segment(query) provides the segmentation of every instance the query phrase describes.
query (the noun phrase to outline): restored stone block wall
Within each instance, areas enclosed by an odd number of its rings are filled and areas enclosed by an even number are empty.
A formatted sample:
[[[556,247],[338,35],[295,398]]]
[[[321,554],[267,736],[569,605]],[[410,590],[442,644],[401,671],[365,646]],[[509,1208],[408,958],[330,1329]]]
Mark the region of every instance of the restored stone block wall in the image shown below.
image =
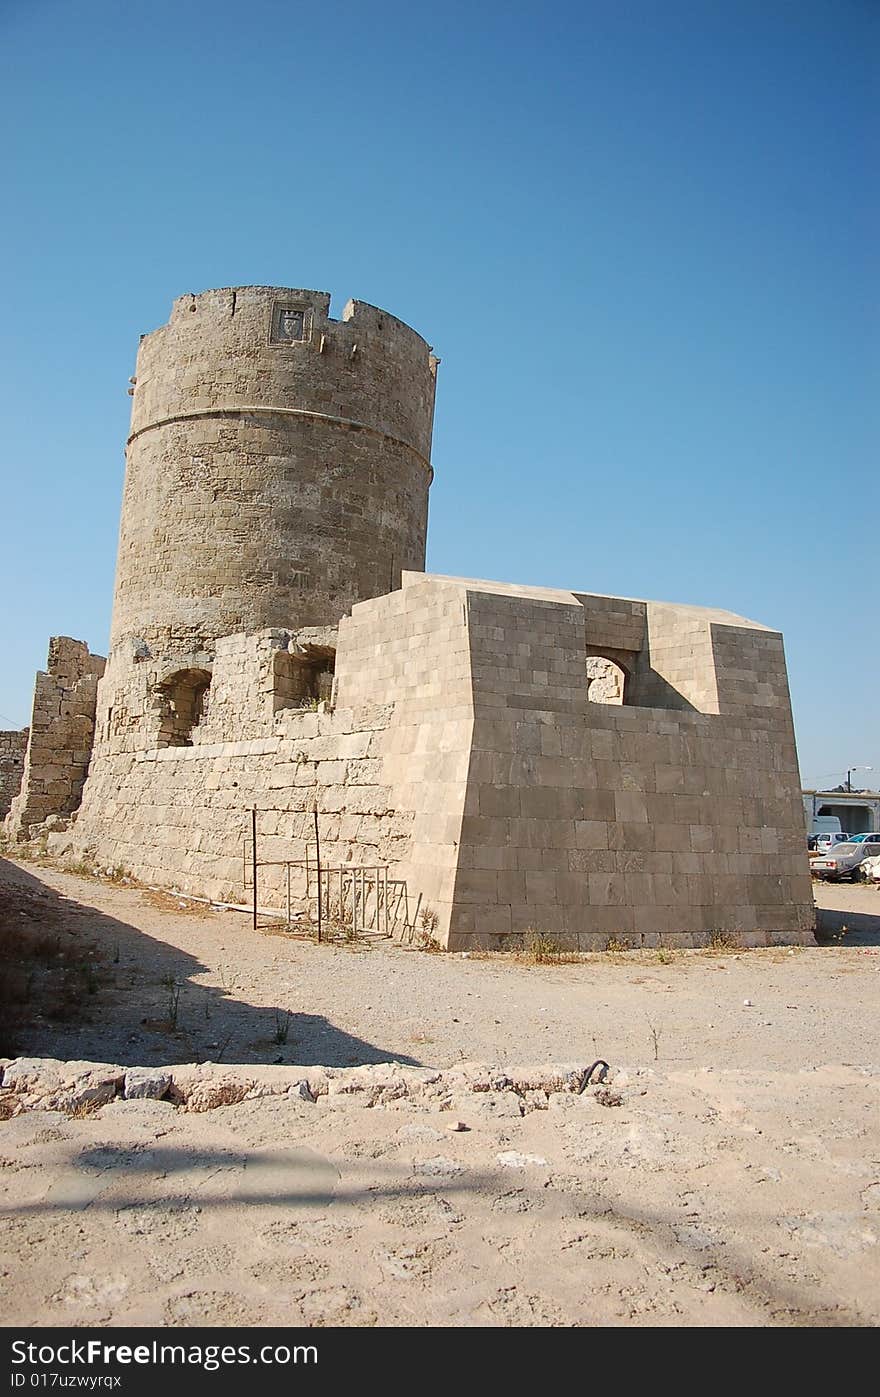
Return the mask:
[[[13,799],[20,791],[24,769],[24,761],[28,738],[28,728],[20,730],[0,731],[0,818],[5,817],[9,810]]]
[[[611,937],[637,945],[730,932],[757,939],[809,937],[813,923],[812,896],[801,826],[799,780],[780,635],[723,613],[684,608],[677,628],[674,608],[662,607],[659,655],[651,647],[653,605],[647,604],[647,647],[639,656],[637,694],[661,698],[672,678],[693,697],[703,693],[718,712],[586,703],[585,660],[593,645],[588,618],[585,639],[579,638],[576,601],[544,603],[486,583],[484,593],[468,590],[475,717],[473,744],[448,944],[485,944],[486,934],[548,933],[566,945],[601,948]],[[619,630],[605,629],[604,647],[626,653],[638,643],[625,612]],[[665,670],[654,688],[655,662]],[[668,644],[680,628],[680,646]]]
[[[489,924],[494,932],[547,932],[565,944],[600,950],[610,937],[637,945],[676,944],[693,935],[727,931],[797,940],[812,929],[812,896],[801,837],[786,791],[798,773],[771,733],[752,724],[720,722],[706,716],[590,704],[589,721],[531,715],[476,720],[450,945],[481,944]],[[496,904],[487,925],[486,904]]]
[[[47,671],[37,673],[35,684],[33,709],[20,792],[12,801],[5,828],[16,838],[26,838],[31,827],[39,825],[50,816],[65,817],[78,808],[90,759],[94,733],[97,685],[105,665],[105,658],[90,654],[87,644],[64,636],[50,639]]]
[[[351,616],[340,623],[337,662],[337,691],[340,702],[369,698],[394,704],[393,714],[381,745],[383,779],[393,808],[409,815],[411,836],[409,847],[402,849],[396,870],[426,912],[437,917],[436,936],[444,937],[451,915],[473,728],[473,708],[465,594],[457,584],[446,585],[445,580],[408,573],[404,590],[354,607]]]
[[[408,574],[401,594],[359,605],[340,627],[339,680],[411,707],[416,730],[409,733],[398,709],[387,742],[407,743],[410,756],[385,763],[393,799],[412,808],[419,831],[404,870],[438,915],[438,927],[451,947],[499,944],[499,938],[544,932],[571,946],[603,948],[611,937],[634,944],[682,944],[727,931],[753,941],[810,939],[813,925],[812,897],[801,827],[799,784],[781,636],[726,613],[669,606],[615,599]],[[588,703],[587,656],[600,650],[632,665],[634,705]],[[690,700],[699,696],[711,710],[700,714]]]

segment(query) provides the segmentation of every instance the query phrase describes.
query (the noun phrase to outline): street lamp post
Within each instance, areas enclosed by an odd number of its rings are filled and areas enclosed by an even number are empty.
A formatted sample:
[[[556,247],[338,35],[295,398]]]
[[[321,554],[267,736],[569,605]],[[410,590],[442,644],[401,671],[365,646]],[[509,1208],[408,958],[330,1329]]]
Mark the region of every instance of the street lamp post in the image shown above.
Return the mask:
[[[864,771],[873,771],[873,766],[868,765],[866,766],[856,766],[847,770],[846,789],[849,794],[852,790],[851,777],[853,771],[863,770]]]

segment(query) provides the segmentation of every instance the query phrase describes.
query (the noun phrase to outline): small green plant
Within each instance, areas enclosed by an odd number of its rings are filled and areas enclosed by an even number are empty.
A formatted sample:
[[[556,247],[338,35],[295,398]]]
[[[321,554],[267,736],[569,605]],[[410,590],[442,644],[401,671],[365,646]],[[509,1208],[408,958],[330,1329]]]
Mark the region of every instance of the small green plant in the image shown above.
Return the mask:
[[[287,1010],[283,1012],[276,1008],[274,1012],[275,1029],[271,1041],[277,1045],[282,1045],[287,1043],[291,1016],[291,1012]]]
[[[657,950],[656,958],[660,964],[669,964],[673,962],[675,958],[673,951],[662,947]]]

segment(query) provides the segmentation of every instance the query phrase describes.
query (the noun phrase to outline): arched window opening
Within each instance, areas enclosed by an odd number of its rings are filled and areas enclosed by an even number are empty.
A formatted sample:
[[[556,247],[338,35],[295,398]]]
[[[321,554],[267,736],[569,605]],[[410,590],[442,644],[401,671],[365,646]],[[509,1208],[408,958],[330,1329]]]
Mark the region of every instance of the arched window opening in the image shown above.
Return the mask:
[[[305,645],[292,652],[286,649],[276,651],[273,660],[273,711],[277,713],[282,710],[294,708],[314,708],[320,702],[331,702],[335,665],[335,651],[329,647]]]
[[[590,702],[617,705],[623,705],[625,701],[626,681],[627,677],[625,671],[612,660],[599,656],[588,656],[586,662],[587,681],[588,685],[587,697]]]
[[[208,696],[211,680],[211,673],[202,669],[187,669],[176,672],[156,687],[160,698],[160,724],[157,745],[163,747],[192,745],[192,733],[207,714]]]

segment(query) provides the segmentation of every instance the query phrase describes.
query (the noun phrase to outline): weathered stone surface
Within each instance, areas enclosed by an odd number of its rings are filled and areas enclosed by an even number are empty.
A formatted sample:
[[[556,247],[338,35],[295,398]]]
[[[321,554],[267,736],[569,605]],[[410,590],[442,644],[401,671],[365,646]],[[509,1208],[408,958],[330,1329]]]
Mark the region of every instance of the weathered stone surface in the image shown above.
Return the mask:
[[[273,626],[289,628],[334,626],[353,603],[399,585],[401,569],[424,565],[436,361],[422,337],[387,312],[359,301],[348,302],[339,321],[330,319],[327,292],[253,286],[208,291],[176,300],[168,323],[141,340],[138,352],[111,642],[113,664],[122,648],[153,655],[210,650],[218,637]],[[278,309],[292,305],[303,320],[298,338],[278,339]]]
[[[252,1092],[253,1084],[250,1080],[236,1077],[231,1074],[227,1074],[214,1080],[201,1081],[195,1084],[186,1099],[187,1109],[194,1112],[207,1111],[242,1101]]]
[[[139,1099],[161,1099],[167,1095],[172,1079],[170,1072],[158,1069],[134,1067],[126,1071],[124,1079],[124,1096],[126,1100]]]
[[[114,1099],[122,1085],[126,1069],[116,1065],[74,1061],[60,1061],[48,1059],[23,1058],[14,1060],[3,1069],[3,1087],[14,1091],[28,1108],[69,1111],[88,1106],[95,1108]]]
[[[322,1100],[335,1108],[349,1104],[362,1108],[390,1107],[406,1098],[422,1100],[463,1118],[490,1119],[519,1116],[524,1110],[545,1107],[550,1097],[578,1092],[588,1066],[551,1064],[533,1068],[518,1068],[510,1073],[489,1064],[465,1063],[443,1070],[390,1062],[349,1068],[309,1067],[292,1065],[235,1067],[209,1063],[176,1065],[161,1069],[32,1058],[12,1059],[3,1066],[2,1091],[11,1093],[25,1110],[72,1110],[82,1106],[99,1106],[117,1099],[117,1106],[167,1098],[167,1103],[196,1113],[251,1099],[286,1095],[312,1102]]]
[[[288,1088],[287,1095],[301,1099],[310,1102],[314,1102],[316,1098],[306,1080],[301,1080]]]

